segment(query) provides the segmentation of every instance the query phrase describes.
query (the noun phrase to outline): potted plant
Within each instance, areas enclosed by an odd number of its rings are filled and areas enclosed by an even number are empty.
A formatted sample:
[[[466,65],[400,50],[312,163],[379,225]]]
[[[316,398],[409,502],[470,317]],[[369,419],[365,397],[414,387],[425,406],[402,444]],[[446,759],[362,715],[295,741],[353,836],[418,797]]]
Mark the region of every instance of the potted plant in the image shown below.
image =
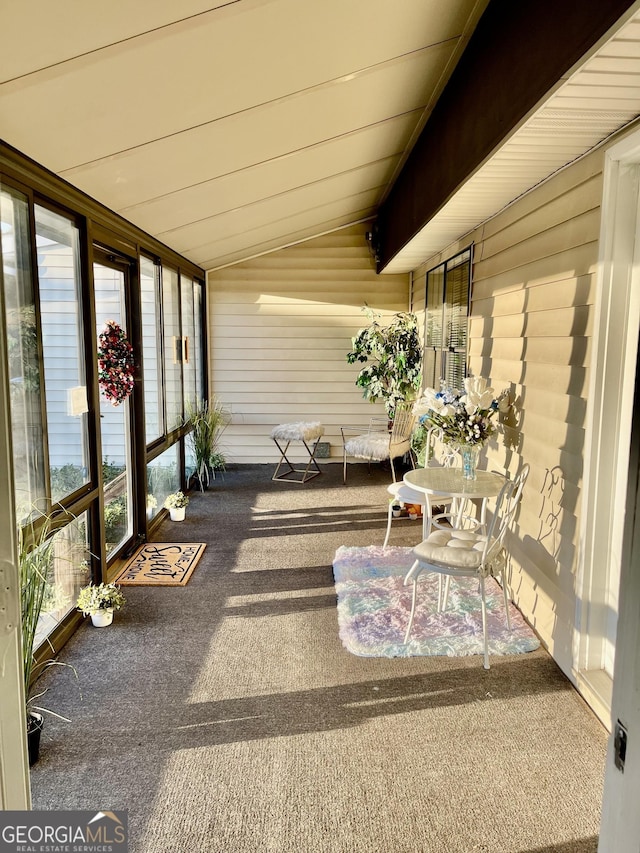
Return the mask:
[[[85,616],[90,615],[93,625],[97,627],[106,627],[112,623],[114,610],[118,610],[125,604],[125,598],[118,586],[113,583],[100,583],[99,585],[89,584],[80,590],[77,601],[77,608],[82,611]]]
[[[219,445],[220,437],[229,422],[229,414],[222,404],[214,397],[211,402],[205,401],[199,401],[187,404],[185,423],[192,428],[187,437],[195,459],[195,469],[194,474],[202,492],[209,485],[210,475],[214,477],[216,468],[224,467],[224,458],[220,452]]]
[[[185,517],[185,511],[190,499],[180,491],[178,491],[167,496],[164,503],[165,508],[169,509],[170,515],[172,521],[183,521]]]
[[[363,396],[373,402],[382,399],[389,419],[393,419],[396,406],[400,401],[415,399],[421,384],[421,370],[423,353],[418,330],[418,322],[415,313],[397,312],[388,325],[380,325],[381,316],[365,306],[364,310],[371,321],[368,326],[360,330],[352,340],[352,350],[346,355],[349,364],[370,362],[361,369],[356,379],[356,384],[363,389]]]

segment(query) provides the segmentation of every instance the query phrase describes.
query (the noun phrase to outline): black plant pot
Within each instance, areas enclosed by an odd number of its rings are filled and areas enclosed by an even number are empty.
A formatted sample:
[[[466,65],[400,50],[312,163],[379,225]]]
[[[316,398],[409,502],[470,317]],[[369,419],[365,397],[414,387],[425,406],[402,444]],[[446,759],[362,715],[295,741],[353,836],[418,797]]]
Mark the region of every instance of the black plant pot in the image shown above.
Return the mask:
[[[44,721],[41,714],[34,712],[28,712],[27,717],[27,733],[28,747],[29,765],[31,766],[37,762],[39,754],[40,739]]]

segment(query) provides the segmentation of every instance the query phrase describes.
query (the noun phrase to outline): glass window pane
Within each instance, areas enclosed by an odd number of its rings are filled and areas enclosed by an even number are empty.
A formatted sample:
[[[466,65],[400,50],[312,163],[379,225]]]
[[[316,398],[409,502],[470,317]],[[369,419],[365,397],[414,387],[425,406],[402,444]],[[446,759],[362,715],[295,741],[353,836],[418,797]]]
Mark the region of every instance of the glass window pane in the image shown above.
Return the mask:
[[[180,426],[182,418],[182,396],[181,365],[182,353],[179,312],[179,294],[178,273],[170,268],[163,266],[162,271],[162,280],[163,304],[162,308],[165,360],[165,391],[167,426],[168,432]]]
[[[45,493],[44,453],[41,408],[41,382],[38,351],[38,335],[31,264],[31,246],[30,242],[27,198],[11,189],[0,192],[0,230],[2,242],[2,273],[6,313],[6,326],[9,368],[16,510],[18,520],[23,521],[39,503],[42,508]]]
[[[87,400],[84,352],[81,327],[81,288],[79,242],[79,231],[73,222],[58,214],[36,205],[35,210],[37,255],[49,457],[51,492],[52,501],[56,501],[89,482],[87,420]]]
[[[427,290],[426,297],[425,342],[428,347],[441,348],[443,339],[442,328],[442,305],[444,290],[444,264],[428,273],[426,285]]]
[[[194,316],[194,283],[190,277],[181,275],[180,281],[183,352],[184,404],[196,402],[196,371],[195,352],[196,348]]]
[[[106,551],[108,555],[132,535],[133,525],[132,507],[130,417],[130,398],[115,406],[101,396],[100,404],[102,451],[102,465],[104,492],[104,510]],[[107,320],[114,320],[126,333],[127,323],[125,301],[125,277],[122,270],[94,263],[94,279],[97,335],[103,330]]]
[[[203,352],[203,319],[202,315],[203,307],[203,288],[201,282],[194,282],[194,312],[195,338],[193,351],[194,357],[196,376],[196,398],[200,400],[204,399],[204,375]]]
[[[471,266],[471,250],[466,250],[428,273],[426,279],[425,352],[423,373],[425,385],[438,388],[441,382],[452,388],[461,388],[467,369],[468,316]]]
[[[43,641],[66,615],[75,608],[77,598],[80,588],[90,582],[90,559],[88,521],[87,513],[83,513],[52,536],[48,560],[47,583],[44,595],[42,612],[36,634],[36,645]],[[46,544],[40,548],[47,549]]]
[[[147,464],[147,515],[149,519],[153,518],[163,507],[166,496],[180,489],[180,482],[178,460],[179,444],[176,444]]]
[[[161,351],[159,332],[159,268],[151,259],[140,257],[140,276],[142,315],[143,363],[144,377],[145,431],[147,445],[163,434],[162,399]]]

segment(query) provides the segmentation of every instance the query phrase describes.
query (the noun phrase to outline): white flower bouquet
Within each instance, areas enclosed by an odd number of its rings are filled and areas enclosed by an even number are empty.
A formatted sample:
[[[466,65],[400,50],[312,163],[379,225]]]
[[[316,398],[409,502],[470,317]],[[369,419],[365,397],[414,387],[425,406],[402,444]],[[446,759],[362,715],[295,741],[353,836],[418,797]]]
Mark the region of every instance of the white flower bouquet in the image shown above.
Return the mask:
[[[414,406],[413,412],[427,428],[432,426],[441,428],[444,442],[460,447],[464,445],[481,446],[495,433],[496,429],[493,419],[497,411],[506,411],[510,404],[508,392],[504,391],[496,397],[493,388],[487,386],[486,380],[476,377],[467,377],[464,381],[464,390],[457,390],[442,386],[440,391],[427,387]]]

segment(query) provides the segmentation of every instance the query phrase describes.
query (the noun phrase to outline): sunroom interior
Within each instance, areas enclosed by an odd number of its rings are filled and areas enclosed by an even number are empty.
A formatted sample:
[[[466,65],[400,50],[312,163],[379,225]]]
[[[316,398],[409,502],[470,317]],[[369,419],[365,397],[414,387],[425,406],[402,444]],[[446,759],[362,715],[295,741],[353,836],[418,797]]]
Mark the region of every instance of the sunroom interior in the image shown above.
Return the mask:
[[[165,495],[188,485],[194,465],[183,417],[189,401],[216,397],[232,415],[224,440],[229,464],[276,463],[270,429],[284,421],[322,420],[332,462],[339,463],[340,426],[383,411],[362,400],[344,356],[368,305],[385,316],[411,309],[424,322],[438,313],[469,328],[463,353],[449,379],[459,380],[459,366],[511,390],[520,412],[502,446],[488,450],[487,462],[512,475],[527,461],[533,470],[520,521],[516,601],[554,659],[610,730],[621,549],[606,546],[621,539],[622,514],[605,507],[623,501],[628,465],[634,373],[616,379],[617,396],[599,387],[621,358],[635,365],[638,327],[632,286],[604,319],[597,268],[606,241],[607,169],[612,145],[635,141],[640,104],[640,2],[538,2],[517,10],[509,0],[386,3],[332,2],[311,8],[289,0],[190,3],[111,5],[100,12],[69,2],[38,10],[13,2],[3,16],[0,77],[3,316],[7,378],[4,398],[13,458],[9,526],[25,524],[54,503],[60,565],[43,634],[42,655],[58,651],[79,624],[74,595],[87,580],[111,579],[120,559],[159,527]],[[136,356],[135,393],[123,406],[114,406],[100,393],[98,335],[110,319],[126,330]],[[443,347],[426,340],[425,383],[439,380]],[[607,429],[618,430],[620,447],[598,463],[598,445]],[[598,355],[620,315],[628,317],[617,350]],[[603,520],[601,540],[590,534],[595,516]]]

